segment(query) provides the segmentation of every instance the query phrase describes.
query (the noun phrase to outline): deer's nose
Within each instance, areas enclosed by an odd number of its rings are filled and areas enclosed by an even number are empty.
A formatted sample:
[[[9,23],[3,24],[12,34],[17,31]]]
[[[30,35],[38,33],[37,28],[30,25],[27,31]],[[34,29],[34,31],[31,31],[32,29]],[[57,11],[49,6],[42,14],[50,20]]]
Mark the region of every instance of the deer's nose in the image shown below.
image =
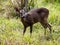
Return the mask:
[[[25,18],[25,16],[20,16],[23,18]]]

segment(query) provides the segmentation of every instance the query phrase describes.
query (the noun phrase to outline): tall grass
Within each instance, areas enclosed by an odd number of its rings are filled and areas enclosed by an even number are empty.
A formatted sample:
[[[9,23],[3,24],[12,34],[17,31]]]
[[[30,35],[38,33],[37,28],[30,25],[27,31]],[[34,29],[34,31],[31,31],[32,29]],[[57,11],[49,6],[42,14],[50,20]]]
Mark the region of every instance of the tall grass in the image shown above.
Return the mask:
[[[60,34],[60,32],[54,32],[53,34],[53,38],[54,40],[46,40],[44,37],[44,30],[42,26],[41,27],[40,23],[34,25],[33,30],[32,37],[30,39],[29,28],[27,30],[24,36],[22,34],[23,29],[22,31],[23,27],[23,26],[21,22],[20,23],[20,19],[10,19],[0,18],[0,45],[59,45],[60,43],[59,44],[60,40],[60,36],[59,38]],[[54,25],[53,27],[54,31],[56,28],[56,30],[60,30],[59,27],[60,26]],[[47,39],[49,38],[49,32],[47,28]],[[51,21],[51,20],[50,19],[50,21]],[[53,24],[52,23],[52,25],[53,25]]]
[[[53,39],[47,40],[44,38],[44,30],[40,23],[36,23],[33,28],[33,32],[31,37],[30,39],[30,35],[29,30],[30,32],[29,28],[30,27],[28,27],[26,32],[24,36],[22,34],[23,30],[23,26],[20,20],[21,19],[14,19],[16,18],[11,19],[7,19],[2,17],[0,17],[0,45],[60,45],[60,4],[56,3],[52,4],[51,3],[47,3],[40,1],[42,2],[38,1],[36,1],[40,3],[35,4],[39,6],[37,7],[44,7],[48,8],[50,13],[48,18],[48,22],[51,23],[52,27],[52,30],[54,30],[54,33],[52,33],[53,38],[52,36]],[[47,30],[47,37],[46,38],[48,39],[50,34],[48,28]]]

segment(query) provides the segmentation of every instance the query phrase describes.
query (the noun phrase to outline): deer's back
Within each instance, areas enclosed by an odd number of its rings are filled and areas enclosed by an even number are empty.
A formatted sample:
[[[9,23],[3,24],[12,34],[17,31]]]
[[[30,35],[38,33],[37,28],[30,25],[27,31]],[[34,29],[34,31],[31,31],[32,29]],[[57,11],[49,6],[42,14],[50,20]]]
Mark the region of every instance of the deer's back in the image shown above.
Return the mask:
[[[29,14],[34,14],[34,13],[40,16],[47,16],[49,14],[49,10],[46,8],[35,8],[37,9],[33,9],[29,11],[31,13]]]
[[[36,22],[43,19],[43,20],[48,18],[49,12],[49,10],[45,8],[35,8],[37,9],[33,9],[28,12],[28,15],[29,13],[35,22],[36,20]]]

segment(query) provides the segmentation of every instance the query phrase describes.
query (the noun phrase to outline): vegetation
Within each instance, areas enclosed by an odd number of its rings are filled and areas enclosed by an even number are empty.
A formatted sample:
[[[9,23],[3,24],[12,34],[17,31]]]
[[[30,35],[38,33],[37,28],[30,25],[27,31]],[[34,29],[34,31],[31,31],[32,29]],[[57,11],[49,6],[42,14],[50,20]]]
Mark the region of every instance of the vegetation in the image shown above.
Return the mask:
[[[50,39],[49,40],[50,34],[48,28],[47,31],[46,39],[43,37],[45,37],[44,34],[44,30],[40,23],[36,23],[33,28],[33,33],[31,37],[30,38],[29,28],[27,28],[27,30],[24,36],[22,34],[23,30],[23,26],[20,20],[20,18],[16,19],[16,17],[12,18],[10,17],[13,15],[17,15],[15,11],[14,10],[13,6],[11,2],[11,0],[1,0],[0,3],[0,45],[60,45],[60,5],[59,0],[53,0],[51,3],[51,0],[34,0],[35,2],[35,8],[40,7],[45,7],[49,9],[50,13],[48,18],[48,22],[51,23],[52,27],[52,32],[53,30],[52,34],[52,38]],[[8,14],[10,19],[6,18],[7,16],[8,18]]]

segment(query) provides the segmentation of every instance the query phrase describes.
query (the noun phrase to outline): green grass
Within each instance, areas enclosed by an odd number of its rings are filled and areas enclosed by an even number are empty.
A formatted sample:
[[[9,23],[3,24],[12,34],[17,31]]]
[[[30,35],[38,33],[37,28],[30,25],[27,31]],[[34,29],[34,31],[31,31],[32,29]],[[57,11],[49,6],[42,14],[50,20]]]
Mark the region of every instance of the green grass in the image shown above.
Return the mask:
[[[0,45],[60,45],[60,4],[54,3],[54,4],[50,4],[50,3],[42,3],[42,2],[41,3],[37,3],[38,7],[45,7],[49,9],[50,13],[48,18],[48,21],[52,25],[52,30],[54,30],[54,32],[52,33],[52,38],[50,40],[46,40],[44,37],[45,37],[44,35],[44,28],[41,25],[40,23],[36,23],[36,24],[34,24],[34,26],[33,26],[33,33],[32,33],[32,36],[30,37],[30,34],[29,31],[31,31],[29,30],[29,27],[27,28],[27,30],[24,36],[22,35],[22,32],[23,32],[23,24],[21,22],[20,19],[15,19],[14,17],[13,19],[6,19],[6,18],[0,17]],[[49,30],[47,29],[47,34],[46,37],[47,39],[49,39],[50,36]],[[38,1],[39,2],[39,1]],[[52,39],[53,38],[53,39]]]
[[[27,30],[24,36],[22,34],[23,30],[23,26],[20,20],[21,19],[12,19],[0,18],[0,45],[60,45],[60,36],[59,38],[60,34],[60,30],[59,32],[60,28],[60,26],[58,25],[53,25],[53,21],[52,23],[53,27],[51,28],[54,30],[57,30],[57,32],[55,31],[56,32],[52,33],[53,37],[54,40],[50,39],[51,40],[46,40],[44,37],[44,30],[40,23],[38,23],[34,24],[33,31],[31,39],[30,37],[29,28],[27,28]],[[47,31],[47,39],[48,39],[50,34],[48,28]],[[58,24],[57,22],[56,24]],[[50,21],[51,21],[51,20],[50,19]]]

